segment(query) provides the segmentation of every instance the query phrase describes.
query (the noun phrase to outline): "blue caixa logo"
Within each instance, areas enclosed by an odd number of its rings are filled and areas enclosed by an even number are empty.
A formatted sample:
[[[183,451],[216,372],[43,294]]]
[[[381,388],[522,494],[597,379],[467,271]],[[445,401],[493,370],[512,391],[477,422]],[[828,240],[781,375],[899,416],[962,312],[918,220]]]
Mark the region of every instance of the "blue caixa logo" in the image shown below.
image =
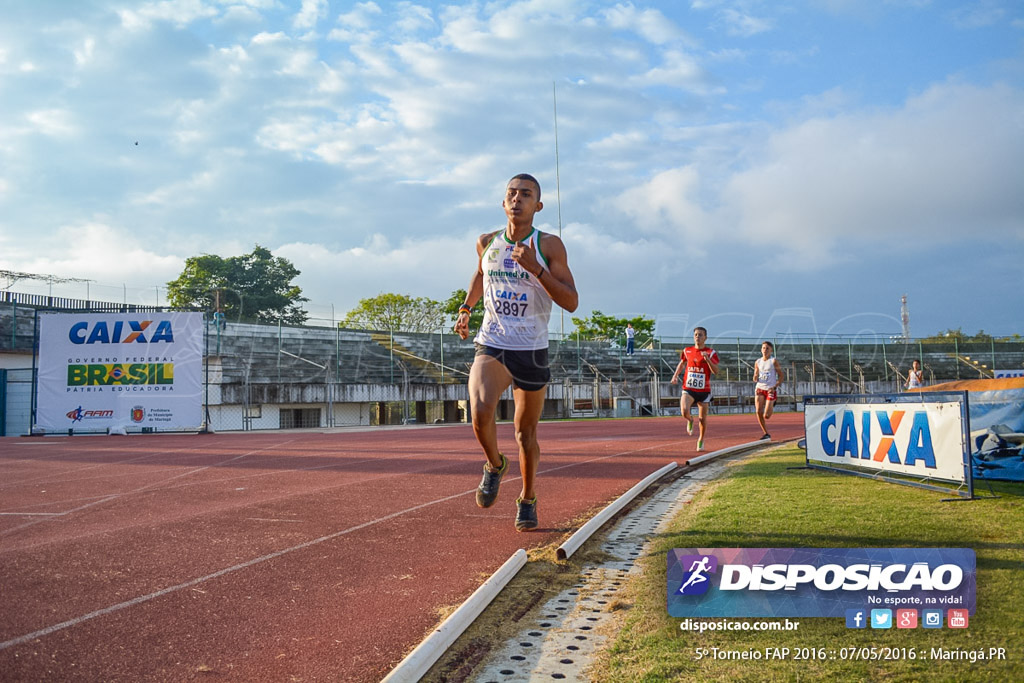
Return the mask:
[[[718,565],[718,559],[713,555],[684,555],[679,558],[679,566],[685,568],[682,578],[682,583],[678,591],[678,595],[700,595],[706,593],[711,585],[710,576],[716,572]]]

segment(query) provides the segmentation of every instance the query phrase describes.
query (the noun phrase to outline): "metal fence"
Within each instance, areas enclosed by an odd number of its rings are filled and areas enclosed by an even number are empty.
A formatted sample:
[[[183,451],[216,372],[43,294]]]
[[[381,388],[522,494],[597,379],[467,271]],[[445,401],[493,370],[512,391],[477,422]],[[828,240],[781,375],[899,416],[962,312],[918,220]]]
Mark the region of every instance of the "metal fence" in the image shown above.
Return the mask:
[[[210,427],[216,430],[281,429],[468,421],[466,381],[474,355],[474,345],[445,330],[430,334],[323,327],[219,323],[208,320],[204,399]],[[796,409],[806,394],[900,392],[911,360],[921,360],[927,384],[990,377],[999,372],[1024,372],[1024,341],[943,342],[788,335],[771,338],[786,376],[777,410]],[[550,342],[552,376],[544,412],[546,418],[678,414],[679,387],[668,383],[683,349],[692,342],[684,338],[648,338],[629,356],[617,340],[592,341],[568,336]],[[753,409],[753,361],[760,356],[761,338],[714,337],[708,341],[721,355],[720,372],[712,383],[714,412],[743,412]],[[33,368],[34,306],[9,300],[0,305],[0,350]],[[6,372],[4,411],[7,435],[27,432],[31,369]],[[511,390],[499,405],[499,419],[512,418]],[[158,310],[154,307],[126,308],[116,304],[99,312]]]

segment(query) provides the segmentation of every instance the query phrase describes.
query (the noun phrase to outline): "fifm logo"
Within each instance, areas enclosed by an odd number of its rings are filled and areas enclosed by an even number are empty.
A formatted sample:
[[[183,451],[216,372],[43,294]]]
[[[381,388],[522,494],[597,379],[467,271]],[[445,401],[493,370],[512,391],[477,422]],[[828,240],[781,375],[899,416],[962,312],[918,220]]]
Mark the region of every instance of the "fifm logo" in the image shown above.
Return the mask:
[[[700,595],[706,593],[711,584],[708,576],[716,572],[718,565],[718,559],[712,555],[686,555],[679,558],[680,565],[688,568],[684,574],[682,583],[677,592],[681,595]]]
[[[84,410],[81,405],[76,408],[66,413],[66,417],[72,420],[73,423],[89,419],[108,419],[114,416],[114,410]]]
[[[119,320],[114,322],[112,328],[108,327],[107,321],[96,322],[91,329],[89,322],[80,322],[72,325],[69,331],[69,340],[75,344],[145,343],[174,342],[172,326],[169,320],[160,321],[151,335],[147,338],[146,334],[153,321],[127,321],[127,330],[124,321]]]
[[[823,451],[827,456],[846,457],[880,462],[886,459],[893,464],[915,465],[919,463],[928,468],[936,469],[936,462],[927,411],[913,411],[909,437],[905,452],[902,457],[896,445],[896,434],[907,412],[899,409],[891,412],[881,410],[873,411],[867,410],[860,412],[859,426],[856,412],[844,409],[839,415],[830,410],[821,424],[820,437]],[[880,433],[877,447],[871,452],[872,433],[875,425]]]

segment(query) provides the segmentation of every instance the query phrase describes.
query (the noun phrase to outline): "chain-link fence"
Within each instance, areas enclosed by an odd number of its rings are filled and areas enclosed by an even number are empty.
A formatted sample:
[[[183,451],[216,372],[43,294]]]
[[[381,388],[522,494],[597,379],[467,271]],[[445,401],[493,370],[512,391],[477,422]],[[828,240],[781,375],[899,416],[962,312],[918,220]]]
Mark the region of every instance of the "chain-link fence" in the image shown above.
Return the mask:
[[[204,360],[204,411],[213,430],[318,428],[468,421],[466,379],[475,354],[472,340],[462,340],[449,331],[419,333],[232,323],[210,317],[206,323],[206,356]],[[1024,341],[976,342],[808,337],[790,335],[771,339],[785,376],[776,410],[797,410],[805,394],[882,393],[902,391],[911,361],[921,360],[927,384],[1024,372]],[[678,414],[680,388],[668,382],[689,339],[664,337],[647,340],[630,356],[618,342],[585,340],[568,336],[551,342],[549,351],[552,373],[543,417],[628,416]],[[8,435],[27,431],[21,404],[25,399],[24,368],[33,368],[34,307],[15,302],[0,303],[0,357],[8,367],[21,365],[16,374],[7,373],[5,410]],[[720,354],[721,366],[712,384],[714,412],[745,412],[753,409],[753,362],[759,357],[762,339],[714,337],[707,342]],[[509,390],[497,408],[499,419],[512,419],[513,409]]]

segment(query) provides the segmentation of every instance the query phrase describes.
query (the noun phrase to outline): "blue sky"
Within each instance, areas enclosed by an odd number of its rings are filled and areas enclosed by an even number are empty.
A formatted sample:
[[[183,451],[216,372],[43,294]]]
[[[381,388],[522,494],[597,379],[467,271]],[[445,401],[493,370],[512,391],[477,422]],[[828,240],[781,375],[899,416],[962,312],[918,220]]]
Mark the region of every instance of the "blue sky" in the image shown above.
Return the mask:
[[[665,335],[681,335],[698,323],[718,334],[759,337],[792,331],[847,334],[899,332],[900,295],[907,294],[914,337],[955,327],[1004,335],[1024,330],[1024,6],[1012,0],[692,0],[688,2],[364,2],[244,0],[0,2],[0,269],[90,280],[89,293],[154,303],[192,254],[247,254],[257,243],[295,263],[314,318],[340,318],[364,298],[391,291],[441,300],[470,280],[477,235],[502,226],[501,196],[506,179],[525,170],[541,179],[545,204],[536,226],[562,234],[580,292],[580,314],[648,315]],[[0,286],[79,297],[85,284],[0,280]],[[559,165],[556,185],[553,92],[557,93]]]

